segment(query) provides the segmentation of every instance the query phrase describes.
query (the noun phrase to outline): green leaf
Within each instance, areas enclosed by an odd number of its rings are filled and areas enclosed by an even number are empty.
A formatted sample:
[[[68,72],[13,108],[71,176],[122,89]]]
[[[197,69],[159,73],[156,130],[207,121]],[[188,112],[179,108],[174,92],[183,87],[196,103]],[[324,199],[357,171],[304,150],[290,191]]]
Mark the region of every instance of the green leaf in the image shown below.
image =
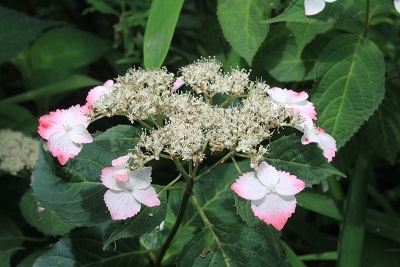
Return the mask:
[[[260,21],[268,17],[269,17],[270,7],[267,1],[261,0],[231,0],[227,1],[223,0],[218,0],[217,13],[218,17],[224,36],[238,54],[245,59],[249,66],[251,66],[253,58],[268,34],[269,25],[260,23]]]
[[[95,35],[69,27],[63,27],[48,31],[42,35],[33,44],[30,50],[30,59],[33,69],[64,69],[81,67],[90,63],[98,59],[106,52],[110,49],[110,44],[106,41]]]
[[[143,51],[144,55],[144,64],[145,68],[160,68],[164,61],[168,52],[179,16],[184,0],[153,0],[152,3],[149,16],[146,27],[144,37]]]
[[[21,131],[27,133],[34,133],[37,129],[37,123],[36,119],[31,112],[27,109],[23,107],[17,105],[11,104],[6,104],[0,100],[1,105],[0,106],[0,128],[3,129],[3,128]]]
[[[337,143],[337,147],[340,148],[357,132],[362,124],[370,117],[380,104],[384,96],[385,91],[384,82],[385,68],[383,55],[377,46],[371,41],[363,37],[354,35],[343,35],[332,40],[325,48],[322,52],[316,64],[316,92],[311,96],[311,100],[314,104],[319,117],[318,120],[318,126],[322,128],[334,137]]]
[[[235,205],[237,208],[237,212],[242,219],[242,220],[246,222],[249,227],[254,229],[254,230],[262,235],[273,250],[275,255],[279,258],[283,258],[282,247],[280,241],[281,232],[277,230],[272,226],[267,224],[255,217],[253,212],[251,208],[251,201],[248,201],[242,198],[235,194]]]
[[[10,264],[11,258],[17,251],[23,249],[22,247],[16,247],[18,248],[13,248],[5,250],[0,250],[0,266],[6,267],[11,266]]]
[[[333,218],[337,220],[342,220],[343,218],[341,211],[332,198],[320,193],[305,191],[303,191],[296,195],[297,204],[301,207],[315,212],[328,217]]]
[[[288,30],[289,28],[293,34],[294,35],[297,46],[297,58],[299,58],[304,49],[305,46],[315,39],[315,37],[319,34],[324,33],[331,29],[333,27],[333,23],[321,24],[304,23],[294,22],[291,22],[287,23]]]
[[[120,239],[140,236],[148,232],[153,230],[160,225],[165,218],[167,209],[167,196],[166,191],[162,192],[162,187],[158,186],[154,186],[159,194],[158,196],[161,202],[161,205],[153,207],[149,207],[142,205],[142,208],[140,212],[132,218],[122,221],[111,234],[107,239],[104,244],[103,249],[107,248],[110,244]]]
[[[386,96],[382,103],[372,117],[368,121],[366,126],[367,132],[368,130],[369,141],[375,152],[381,157],[385,159],[394,165],[396,161],[396,156],[399,152],[400,148],[400,96],[397,89],[392,86],[387,87]]]
[[[35,18],[30,17],[18,12],[0,6],[0,64],[10,59],[18,54],[22,50],[26,47],[44,30],[50,27],[55,26],[62,24],[63,23],[57,22],[40,20]]]
[[[209,174],[201,178],[200,182],[196,182],[193,189],[193,193],[196,197],[202,209],[211,223],[214,224],[229,224],[239,222],[239,218],[236,214],[236,210],[234,206],[234,194],[230,187],[235,180],[239,177],[239,173],[233,163],[224,163],[218,167]],[[185,227],[189,225],[202,227],[204,224],[200,217],[196,208],[195,208],[190,199],[185,214],[184,225]],[[170,193],[170,199],[173,210],[177,213],[182,196],[182,191],[176,191]],[[242,171],[250,171],[249,161],[238,162],[238,165]]]
[[[78,226],[85,225],[94,225],[111,220],[109,213],[104,203],[103,196],[107,189],[100,181],[101,172],[102,168],[111,166],[111,161],[120,156],[127,154],[127,149],[134,147],[137,141],[141,131],[131,126],[121,125],[108,129],[107,131],[96,136],[93,143],[84,145],[82,150],[78,156],[68,161],[66,165],[60,168],[55,164],[51,154],[40,149],[39,158],[36,169],[33,174],[33,180],[32,185],[34,199],[44,208],[53,210],[56,216],[60,217],[66,223]]]
[[[113,247],[111,247],[105,251],[102,249],[105,237],[109,234],[110,228],[105,224],[94,227],[76,229],[68,235],[62,238],[45,253],[37,259],[33,265],[34,267],[51,266],[61,266],[65,267],[82,266],[124,267],[127,266],[145,266],[143,254],[139,252],[140,248],[137,239],[127,239],[116,242]]]
[[[253,230],[242,225],[221,225],[213,227],[212,230],[206,229],[196,235],[183,249],[177,259],[176,263],[178,267],[195,266],[214,266],[218,267],[223,266],[272,266],[276,267],[285,265],[285,261],[277,258],[273,250],[263,237]]]
[[[21,199],[19,203],[20,210],[25,220],[33,227],[40,231],[46,235],[50,235],[54,236],[59,235],[63,235],[67,233],[72,229],[71,226],[67,225],[61,220],[55,216],[54,212],[48,209],[38,213],[38,206],[35,200],[32,196],[32,189],[29,189],[24,195]]]
[[[4,215],[0,214],[0,220],[1,224],[0,231],[0,251],[2,251],[19,247],[23,242],[24,236],[22,232],[10,218]]]
[[[304,1],[302,0],[293,0],[283,13],[273,18],[263,21],[263,23],[288,22],[314,23],[331,23],[337,18],[340,13],[342,9],[341,5],[336,3],[330,4],[328,2],[322,13],[312,16],[305,16]]]
[[[264,159],[279,170],[288,172],[296,176],[304,181],[307,187],[311,187],[313,184],[317,184],[328,176],[335,175],[344,177],[346,176],[328,163],[326,158],[322,154],[322,150],[314,143],[306,145],[301,144],[300,137],[293,135],[288,136],[284,136],[275,141],[271,142],[269,146],[269,152]]]
[[[45,86],[28,91],[0,101],[1,104],[10,103],[18,103],[26,101],[41,99],[41,98],[49,96],[67,92],[77,90],[75,89],[90,87],[102,84],[101,82],[84,75],[74,74],[67,78],[57,82],[45,85]]]

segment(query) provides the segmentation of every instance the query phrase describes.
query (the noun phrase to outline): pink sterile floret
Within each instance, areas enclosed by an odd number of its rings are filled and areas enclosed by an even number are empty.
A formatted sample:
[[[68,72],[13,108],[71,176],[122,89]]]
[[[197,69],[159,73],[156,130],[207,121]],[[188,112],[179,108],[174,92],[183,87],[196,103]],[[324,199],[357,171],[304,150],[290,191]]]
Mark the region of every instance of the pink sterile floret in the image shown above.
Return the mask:
[[[120,157],[112,161],[112,166],[114,167],[107,167],[102,169],[102,171],[103,175],[110,176],[110,175],[116,180],[120,182],[127,182],[129,177],[128,176],[130,170],[129,169],[126,165],[130,158],[129,154],[124,156]]]
[[[172,86],[171,91],[174,92],[184,85],[185,82],[184,81],[181,77],[178,77],[174,82]]]
[[[91,119],[85,116],[83,107],[77,105],[65,110],[57,110],[39,118],[39,123],[38,132],[40,136],[48,141],[49,150],[54,157],[57,157],[61,165],[64,165],[68,159],[72,158],[79,154],[82,148],[82,144],[93,142],[93,139],[87,129]]]
[[[111,93],[116,85],[114,85],[114,81],[112,80],[108,80],[101,86],[97,86],[90,90],[86,98],[86,102],[85,107],[86,107],[90,110],[92,110],[95,103],[97,101],[104,95]]]
[[[155,190],[151,185],[151,166],[128,172],[128,179],[125,183],[118,180],[113,176],[113,172],[104,168],[102,172],[101,179],[102,182],[108,189],[104,196],[104,200],[113,220],[123,220],[131,217],[137,214],[141,208],[141,204],[150,207],[157,206],[161,204],[159,199]]]
[[[323,151],[323,155],[327,158],[330,163],[335,155],[336,150],[337,152],[336,142],[334,138],[330,135],[326,133],[323,129],[319,128],[317,128],[313,125],[305,124],[304,127],[304,134],[301,140],[302,144],[308,144],[312,142],[313,142],[317,143],[319,148],[320,147]]]
[[[307,100],[309,95],[305,92],[296,92],[291,90],[278,88],[279,87],[275,87],[268,90],[267,91],[273,102],[276,106],[282,105],[286,108],[290,108],[300,113],[301,115],[310,117],[311,119],[316,120],[316,112],[313,103]]]
[[[296,204],[296,200],[294,196],[305,188],[305,183],[295,176],[283,171],[279,171],[264,161],[262,161],[256,172],[251,172],[245,173],[237,179],[235,183],[232,184],[231,189],[244,199],[251,200],[251,207],[254,215],[268,224],[272,224],[277,230],[281,230],[284,226],[291,215],[295,210]]]

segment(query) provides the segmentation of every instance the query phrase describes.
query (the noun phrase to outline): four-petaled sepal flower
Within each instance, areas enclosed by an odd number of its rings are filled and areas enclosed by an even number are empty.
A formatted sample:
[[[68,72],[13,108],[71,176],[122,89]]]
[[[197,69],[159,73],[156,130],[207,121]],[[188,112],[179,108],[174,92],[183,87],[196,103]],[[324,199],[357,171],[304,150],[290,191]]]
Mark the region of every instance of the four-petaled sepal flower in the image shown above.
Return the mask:
[[[254,214],[258,218],[268,224],[272,224],[277,230],[281,230],[284,226],[291,215],[295,211],[296,203],[295,195],[305,188],[305,183],[295,176],[283,171],[279,171],[264,161],[262,161],[256,172],[251,172],[245,173],[237,179],[235,183],[232,184],[231,189],[244,199],[251,200],[251,207]]]
[[[151,185],[151,167],[147,167],[127,172],[127,181],[123,183],[124,175],[120,176],[119,173],[122,169],[118,167],[126,168],[121,166],[115,166],[113,167],[105,168],[102,170],[101,181],[108,189],[104,196],[104,200],[113,220],[122,220],[135,216],[141,209],[141,204],[150,207],[159,206],[160,204],[156,191]],[[124,162],[122,158],[119,163]]]
[[[40,136],[48,141],[49,150],[53,156],[58,158],[60,164],[64,165],[68,159],[72,158],[79,154],[82,148],[82,144],[93,142],[93,138],[87,130],[87,128],[90,122],[90,118],[84,115],[85,109],[82,107],[75,105],[66,110],[57,110],[39,118],[39,123],[38,132]]]

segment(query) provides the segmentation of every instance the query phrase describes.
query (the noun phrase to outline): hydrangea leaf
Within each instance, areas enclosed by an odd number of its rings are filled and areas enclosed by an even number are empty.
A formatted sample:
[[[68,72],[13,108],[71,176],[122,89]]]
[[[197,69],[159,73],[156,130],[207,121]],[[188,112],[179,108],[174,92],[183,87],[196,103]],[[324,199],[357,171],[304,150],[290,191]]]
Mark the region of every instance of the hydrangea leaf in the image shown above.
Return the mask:
[[[107,239],[104,245],[103,249],[107,248],[111,243],[122,238],[126,238],[140,236],[153,230],[160,225],[165,218],[167,209],[167,196],[166,191],[162,192],[162,187],[154,185],[161,203],[161,205],[153,207],[149,207],[142,205],[141,211],[133,217],[126,220],[120,222],[120,223],[110,235]]]
[[[110,49],[110,44],[106,41],[95,35],[69,27],[63,27],[50,30],[39,37],[33,44],[30,50],[30,58],[33,69],[64,69],[81,67],[90,63],[98,59],[106,52]]]
[[[0,214],[1,227],[0,228],[0,266],[10,266],[10,262],[11,258],[17,251],[22,249],[21,245],[22,245],[24,238],[23,233],[9,217]]]
[[[60,25],[64,23],[60,22],[40,20],[1,6],[0,7],[0,64],[10,59],[26,47],[41,34],[41,32],[50,27]]]
[[[161,67],[169,50],[172,39],[179,16],[184,0],[154,0],[152,3],[148,20],[146,26],[144,37],[143,49],[144,57],[144,66],[147,68],[157,68]]]
[[[295,135],[291,135],[289,136],[284,136],[270,143],[268,153],[264,158],[269,164],[275,167],[279,170],[288,172],[296,176],[304,181],[307,187],[311,187],[313,184],[317,184],[328,176],[335,175],[345,177],[345,175],[328,163],[327,159],[323,156],[322,151],[315,143],[313,143],[306,145],[301,144],[300,137]]]
[[[287,22],[315,23],[330,23],[336,20],[343,8],[341,4],[327,4],[322,13],[312,16],[305,16],[304,0],[293,0],[289,5],[284,12],[273,18],[263,21],[264,23]]]
[[[113,267],[132,266],[145,266],[143,257],[141,253],[137,253],[140,249],[139,243],[137,239],[127,239],[116,242],[113,247],[109,247],[107,250],[103,251],[103,245],[105,238],[109,233],[111,227],[105,224],[94,227],[86,228],[79,228],[73,231],[69,234],[63,237],[46,252],[36,260],[33,267],[50,266],[101,266],[105,267],[109,266]]]
[[[261,0],[238,0],[222,1],[218,1],[217,12],[218,17],[224,36],[238,54],[245,59],[247,63],[251,66],[254,57],[268,33],[269,25],[260,23],[260,21],[268,17],[270,9],[268,2]]]
[[[137,129],[131,126],[120,125],[109,129],[105,132],[98,135],[94,138],[94,142],[83,146],[81,153],[76,157],[68,162],[64,167],[60,167],[54,163],[54,159],[51,154],[40,148],[39,158],[36,169],[33,174],[33,180],[32,185],[34,199],[43,207],[51,210],[66,223],[78,226],[83,225],[94,225],[111,220],[110,215],[103,200],[103,196],[107,189],[100,181],[101,172],[102,168],[111,166],[112,160],[127,153],[127,149],[135,145],[141,132]]]
[[[251,228],[246,227],[240,224],[233,225],[221,225],[212,227],[212,230],[206,229],[194,236],[192,240],[188,242],[179,255],[176,262],[178,267],[195,266],[215,266],[219,267],[226,266],[249,266],[249,262],[253,266],[286,266],[285,259],[279,259],[270,245],[261,235]]]
[[[249,227],[254,229],[257,232],[261,234],[270,245],[270,247],[274,249],[274,254],[278,256],[278,258],[283,258],[282,249],[280,241],[281,232],[277,230],[272,226],[265,223],[256,217],[255,217],[253,212],[251,208],[251,201],[246,200],[242,198],[235,194],[235,205],[237,209],[237,212],[244,222],[246,222]]]
[[[386,96],[382,103],[372,117],[368,121],[366,126],[367,132],[368,130],[369,141],[375,152],[381,157],[385,159],[392,164],[395,164],[397,154],[399,153],[400,147],[400,97],[397,88],[390,86],[385,89],[387,89]]]
[[[383,55],[377,46],[371,41],[361,36],[353,35],[344,35],[332,40],[325,48],[322,52],[316,64],[316,82],[315,86],[316,92],[311,96],[311,100],[315,105],[318,116],[318,120],[317,125],[333,136],[337,142],[337,147],[340,148],[356,133],[364,122],[370,117],[380,104],[384,96],[385,90],[384,82],[385,68]]]
[[[71,230],[71,226],[66,224],[56,216],[53,211],[49,210],[45,210],[41,212],[38,212],[38,206],[35,200],[32,195],[32,189],[29,189],[22,197],[19,204],[20,210],[23,216],[27,222],[41,232],[45,234],[54,236],[59,235],[63,235],[67,233]]]
[[[233,163],[224,163],[205,176],[198,182],[196,182],[193,189],[193,193],[196,197],[202,209],[211,223],[216,224],[232,224],[240,221],[240,218],[236,214],[236,210],[234,206],[234,193],[230,187],[240,175]],[[196,208],[195,208],[190,199],[186,211],[183,225],[186,226],[190,225],[202,227],[204,224],[200,217]],[[182,196],[182,192],[171,192],[170,198],[172,207],[175,213],[177,213]],[[246,160],[237,164],[243,172],[250,171],[250,162]]]

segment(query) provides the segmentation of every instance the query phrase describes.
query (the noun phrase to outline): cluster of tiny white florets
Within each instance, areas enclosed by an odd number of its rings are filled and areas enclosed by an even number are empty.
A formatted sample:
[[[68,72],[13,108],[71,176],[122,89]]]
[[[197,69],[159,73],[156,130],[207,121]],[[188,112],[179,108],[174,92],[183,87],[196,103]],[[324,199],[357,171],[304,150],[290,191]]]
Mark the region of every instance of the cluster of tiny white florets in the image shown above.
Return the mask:
[[[105,95],[97,102],[95,106],[97,114],[103,114],[108,116],[112,116],[117,114],[126,116],[132,123],[137,120],[144,120],[150,116],[156,115],[160,113],[160,105],[162,105],[164,97],[170,94],[170,88],[174,78],[173,74],[167,72],[165,68],[154,70],[133,69],[129,70],[125,75],[117,78],[117,89],[112,91],[110,94]]]
[[[16,175],[22,171],[31,171],[34,169],[36,162],[38,158],[39,150],[39,140],[29,137],[20,132],[14,131],[7,129],[3,129],[5,130],[0,130],[0,168],[4,171],[13,175]]]
[[[206,93],[211,96],[212,96],[218,93],[232,95],[238,95],[243,94],[248,87],[249,83],[249,72],[243,69],[232,69],[228,75],[221,72],[221,64],[214,58],[207,58],[209,59],[202,58],[191,64],[180,69],[182,79],[197,93]]]
[[[248,79],[248,73],[240,70],[234,70],[229,74],[221,73],[221,64],[214,59],[202,59],[192,64],[182,68],[180,77],[194,91],[184,92],[171,92],[171,85],[174,79],[165,69],[148,71],[142,70],[132,70],[117,79],[117,88],[94,104],[95,113],[111,116],[117,114],[122,114],[128,117],[132,122],[136,120],[150,121],[154,128],[144,130],[132,154],[134,168],[139,168],[152,159],[158,159],[163,155],[185,160],[191,160],[194,165],[200,164],[206,157],[205,152],[206,146],[213,152],[226,150],[250,155],[252,159],[251,166],[257,166],[267,152],[267,148],[260,144],[270,138],[274,129],[286,126],[293,126],[300,121],[300,116],[293,113],[292,109],[274,108],[271,100],[266,92],[270,87],[262,81],[252,82]],[[216,93],[227,94],[226,98],[239,99],[235,104],[231,104],[226,107],[211,104],[211,99]]]

